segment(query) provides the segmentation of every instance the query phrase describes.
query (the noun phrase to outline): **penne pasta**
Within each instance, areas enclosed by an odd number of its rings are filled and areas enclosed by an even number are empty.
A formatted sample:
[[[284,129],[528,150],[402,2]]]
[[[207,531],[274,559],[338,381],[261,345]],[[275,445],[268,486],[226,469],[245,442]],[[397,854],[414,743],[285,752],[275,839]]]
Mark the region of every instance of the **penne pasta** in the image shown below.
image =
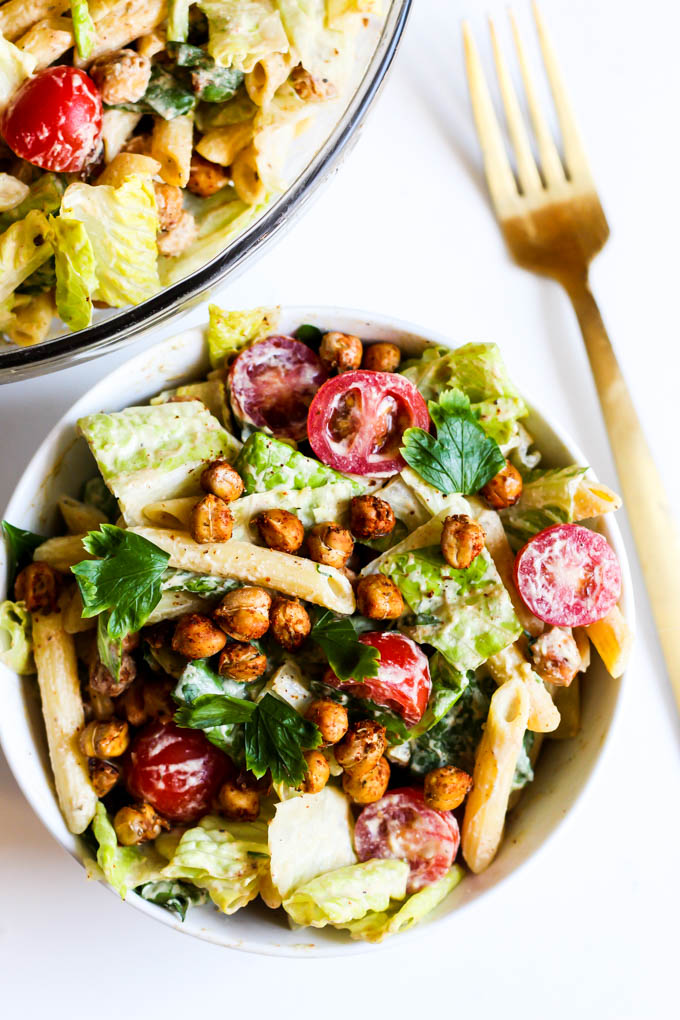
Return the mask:
[[[57,17],[69,9],[71,0],[10,0],[0,7],[0,32],[5,39],[12,41],[16,40],[37,22],[49,18]]]
[[[164,21],[167,15],[167,0],[110,0],[100,0],[97,4],[90,5],[96,31],[95,45],[87,60],[81,60],[75,54],[74,63],[78,66],[85,67],[103,54],[126,47],[140,36],[151,32]]]
[[[245,76],[244,85],[251,100],[259,106],[266,106],[273,98],[278,88],[288,79],[292,64],[292,55],[288,53],[271,53],[259,60]]]
[[[560,713],[560,724],[550,735],[552,739],[571,739],[577,735],[580,729],[580,719],[581,715],[580,702],[580,688],[581,684],[580,677],[577,675],[569,686],[554,686],[552,690],[555,704]]]
[[[114,109],[108,109],[103,112],[102,123],[102,140],[104,151],[104,160],[108,164],[119,154],[123,146],[131,136],[135,128],[141,119],[141,114],[130,111]]]
[[[155,116],[151,142],[151,155],[160,165],[159,174],[165,183],[184,188],[189,180],[193,142],[193,118],[189,115],[183,115],[170,120]]]
[[[99,529],[100,524],[105,523],[109,520],[104,513],[92,506],[67,496],[62,496],[58,501],[58,506],[70,535],[81,535],[90,531]]]
[[[46,614],[34,614],[33,619],[34,652],[50,756],[58,799],[69,831],[77,835],[85,830],[94,816],[97,799],[88,777],[86,761],[78,746],[78,735],[84,724],[84,713],[73,637],[65,632],[61,612]]]
[[[598,652],[606,668],[612,677],[617,678],[621,676],[627,667],[633,643],[633,635],[624,618],[619,608],[615,606],[604,618],[584,628],[588,637]]]
[[[96,629],[97,625],[97,617],[85,618],[82,617],[83,607],[82,598],[77,584],[72,590],[69,596],[65,596],[63,608],[63,627],[66,633],[73,635]]]
[[[136,527],[131,529],[170,554],[170,566],[199,573],[228,577],[248,584],[261,585],[324,607],[341,614],[353,613],[356,603],[350,582],[339,570],[296,556],[234,540],[221,543],[199,544],[186,533],[153,528]]]
[[[231,166],[239,152],[251,142],[253,135],[253,126],[251,120],[216,128],[204,134],[196,146],[197,152],[206,159],[226,167]]]
[[[513,679],[499,687],[492,697],[487,720],[476,755],[473,776],[473,788],[467,800],[461,834],[461,843],[464,859],[474,873],[481,873],[492,862],[501,841],[513,778],[521,750],[530,708],[526,685],[518,679]]]
[[[621,497],[607,486],[584,476],[574,495],[573,517],[574,521],[586,520],[600,515],[618,510],[622,504]]]
[[[159,527],[180,530],[189,530],[191,513],[200,497],[196,496],[184,497],[154,502],[143,508],[142,515],[149,523]]]
[[[31,346],[44,340],[48,335],[56,309],[52,292],[49,291],[34,295],[19,295],[15,297],[10,320],[7,324],[3,326],[3,330],[12,341],[21,346]]]
[[[19,49],[32,55],[36,61],[36,70],[44,69],[64,54],[74,43],[72,23],[69,19],[61,17],[49,17],[43,19],[32,26],[27,33],[19,38],[15,44]]]
[[[69,572],[71,567],[85,559],[95,558],[83,547],[82,540],[86,535],[61,536],[49,539],[36,548],[34,555],[34,560],[44,562],[58,571],[65,573]]]
[[[160,163],[152,157],[135,153],[119,152],[106,167],[97,180],[97,185],[109,185],[118,188],[129,176],[138,174],[154,176],[160,172]]]
[[[548,733],[557,729],[560,719],[560,715],[552,700],[549,692],[543,682],[533,670],[516,643],[507,647],[489,658],[487,664],[491,677],[501,686],[518,679],[525,684],[528,694],[530,707],[527,728],[533,732]]]
[[[253,141],[248,145],[239,151],[231,166],[233,184],[239,198],[248,205],[255,205],[265,200],[266,196],[266,189],[261,177],[258,166],[258,153]]]
[[[178,590],[163,592],[161,599],[146,621],[144,626],[149,626],[167,619],[175,619],[187,613],[200,613],[205,612],[216,602],[218,598],[208,599],[197,594]]]

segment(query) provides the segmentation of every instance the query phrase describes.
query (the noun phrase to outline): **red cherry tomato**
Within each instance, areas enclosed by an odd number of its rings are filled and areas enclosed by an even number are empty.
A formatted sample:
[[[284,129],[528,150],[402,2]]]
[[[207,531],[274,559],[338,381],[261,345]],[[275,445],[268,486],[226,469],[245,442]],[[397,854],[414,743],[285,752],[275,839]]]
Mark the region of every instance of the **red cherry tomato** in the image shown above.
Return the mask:
[[[303,343],[287,336],[271,336],[252,345],[237,356],[230,369],[229,382],[232,407],[238,419],[270,430],[275,436],[299,441],[306,438],[308,410],[313,397],[326,378],[326,373],[317,355]]]
[[[134,797],[147,801],[169,820],[177,822],[194,822],[209,810],[212,802],[220,787],[233,771],[232,764],[225,754],[208,741],[201,731],[178,727],[173,723],[152,722],[133,739],[125,770],[125,780],[128,790]]]
[[[412,893],[438,880],[448,871],[456,857],[460,841],[459,826],[452,812],[440,812],[426,806],[421,789],[415,788],[404,788],[390,791],[378,801],[365,807],[357,820],[354,833],[355,850],[361,862],[376,858],[406,860],[411,868],[406,891]]]
[[[102,104],[99,92],[91,78],[82,70],[64,65],[45,69],[23,83],[14,95],[2,116],[0,129],[8,145],[18,156],[43,169],[58,172],[76,172],[81,170],[95,153],[102,131]]]
[[[325,676],[326,682],[357,697],[369,698],[379,705],[396,712],[410,725],[416,724],[421,718],[427,705],[431,689],[431,682],[428,659],[416,643],[404,635],[394,632],[370,632],[360,636],[359,641],[377,648],[380,654],[377,677],[367,678],[360,683],[342,682],[329,670]]]
[[[413,384],[401,375],[360,370],[341,374],[331,379],[321,387],[311,404],[308,422],[309,440],[316,455],[324,463],[341,472],[362,475],[387,476],[394,474],[405,466],[399,451],[404,431],[413,425],[428,430],[429,417],[425,401]]]
[[[575,627],[587,625],[603,618],[618,601],[621,590],[621,572],[615,553],[602,535],[576,524],[562,524],[546,529],[530,540],[519,552],[515,561],[515,576],[516,586],[522,599],[535,616],[551,625]]]

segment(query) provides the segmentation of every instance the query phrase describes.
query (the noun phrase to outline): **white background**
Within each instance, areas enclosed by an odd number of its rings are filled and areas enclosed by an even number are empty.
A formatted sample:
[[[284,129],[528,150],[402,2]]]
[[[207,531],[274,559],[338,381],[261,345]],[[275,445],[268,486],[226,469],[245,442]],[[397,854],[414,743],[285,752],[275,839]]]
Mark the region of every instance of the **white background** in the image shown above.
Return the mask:
[[[455,1016],[644,1018],[677,1016],[680,811],[678,800],[678,724],[635,563],[639,608],[638,640],[611,741],[583,799],[539,857],[484,901],[432,934],[346,961],[289,961],[238,954],[190,939],[152,922],[91,882],[40,826],[0,758],[0,965],[5,1015],[113,1018],[211,1016],[390,1016]],[[386,312],[447,333],[459,343],[478,338],[501,343],[514,378],[571,431],[604,482],[616,483],[580,337],[567,300],[556,286],[511,266],[488,208],[462,68],[459,18],[468,15],[489,61],[484,11],[493,10],[509,44],[503,4],[489,0],[417,0],[392,75],[348,162],[295,231],[219,297],[233,307],[275,303],[345,305]],[[678,122],[678,8],[668,0],[543,0],[612,229],[612,239],[595,265],[592,282],[675,506],[680,497],[677,445],[678,367],[678,163],[673,148]],[[131,348],[88,365],[0,389],[0,503],[5,504],[29,456],[59,415],[93,383],[134,352]],[[528,3],[518,0],[515,6],[527,35],[531,29]],[[204,318],[200,309],[183,323]]]

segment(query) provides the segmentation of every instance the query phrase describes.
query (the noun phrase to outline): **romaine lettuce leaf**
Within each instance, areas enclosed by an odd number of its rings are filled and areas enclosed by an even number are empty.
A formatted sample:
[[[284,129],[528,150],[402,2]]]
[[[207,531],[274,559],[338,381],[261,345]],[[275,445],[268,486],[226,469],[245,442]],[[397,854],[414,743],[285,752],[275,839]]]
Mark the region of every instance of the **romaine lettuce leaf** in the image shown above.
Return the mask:
[[[8,41],[0,31],[0,112],[4,109],[13,95],[24,80],[31,76],[36,67],[37,59],[32,53],[23,50]]]
[[[55,253],[56,287],[56,305],[59,316],[72,331],[84,329],[92,322],[92,294],[97,284],[94,252],[84,225],[81,221],[60,216],[52,218],[51,223]]]
[[[43,213],[37,210],[31,210],[25,218],[14,223],[0,236],[0,303],[5,301],[16,289],[24,281],[52,256],[53,248],[49,238],[50,233],[47,219]]]
[[[334,28],[327,27],[326,14],[326,0],[274,0],[282,21],[292,49],[301,65],[314,76],[342,84],[345,71],[343,60],[346,56],[351,38]]]
[[[211,365],[215,367],[223,365],[226,358],[257,339],[267,336],[275,331],[279,315],[279,309],[256,308],[245,311],[226,311],[211,303],[209,307],[209,323],[206,337]]]
[[[0,604],[0,660],[9,668],[20,674],[33,674],[36,670],[33,656],[32,635],[32,620],[24,602],[14,602],[7,600]]]
[[[209,30],[208,51],[219,64],[246,72],[251,71],[259,60],[275,52],[288,53],[289,42],[276,6],[271,0],[199,0],[198,5],[208,18]]]
[[[152,844],[146,844],[142,846],[124,847],[119,845],[115,831],[102,801],[98,801],[92,824],[92,829],[99,846],[97,853],[97,862],[106,880],[118,892],[122,899],[126,898],[128,891],[148,882],[156,881],[160,876],[165,862]]]
[[[501,511],[500,516],[512,548],[517,550],[539,531],[556,524],[572,522],[576,519],[577,502],[588,468],[573,465],[565,468],[532,472],[525,481],[520,499],[514,506]]]
[[[471,681],[452,708],[437,725],[422,734],[412,743],[409,767],[414,774],[423,775],[435,768],[453,764],[472,775],[476,751],[488,713],[491,697],[497,685],[490,677],[480,677]]]
[[[198,399],[228,430],[231,426],[231,416],[227,402],[225,384],[222,379],[209,379],[205,381],[184,385],[172,390],[164,391],[150,401],[151,405],[166,403],[177,397]]]
[[[352,495],[357,495],[366,490],[366,484],[354,478],[350,479],[317,461],[298,452],[289,445],[262,432],[255,432],[246,441],[234,465],[245,483],[245,495],[264,492],[274,489],[294,489],[315,488],[341,482],[351,484]]]
[[[413,926],[421,921],[439,905],[442,901],[460,882],[464,876],[463,868],[454,865],[444,876],[411,896],[399,907],[386,912],[372,912],[360,919],[341,926],[348,929],[351,937],[371,942],[381,942],[387,935],[397,934]]]
[[[198,400],[128,408],[120,412],[93,414],[81,419],[77,425],[89,445],[104,480],[119,502],[127,525],[145,523],[142,511],[151,502],[200,492],[199,477],[206,464],[218,458],[234,459],[237,442]]]
[[[512,398],[518,417],[528,413],[520,394],[510,380],[498,346],[492,343],[470,343],[445,353],[426,351],[422,357],[403,370],[402,374],[413,382],[426,400],[436,400],[444,390],[454,388],[462,390],[473,404],[504,398]]]
[[[30,185],[29,192],[25,199],[15,208],[0,213],[0,232],[4,231],[13,223],[25,218],[30,211],[37,210],[46,214],[56,212],[59,208],[64,190],[64,185],[58,175],[50,173],[43,173],[37,180]]]
[[[184,921],[188,908],[192,905],[202,905],[207,899],[206,892],[188,883],[177,880],[163,880],[148,883],[135,890],[143,899],[163,907]]]
[[[130,304],[139,304],[155,294],[161,287],[158,275],[156,234],[158,227],[158,218],[152,180],[148,175],[134,174],[129,177],[117,188],[107,185],[91,185],[77,182],[69,185],[63,195],[61,213],[66,218],[78,220],[83,223],[91,244],[95,261],[96,285],[92,297],[113,307],[124,307]]]
[[[386,911],[392,899],[401,900],[405,897],[409,868],[407,861],[388,859],[374,859],[324,873],[300,886],[290,895],[283,900],[283,907],[295,924],[322,927],[328,924],[342,926],[362,918],[369,912]],[[300,801],[294,800],[285,803],[293,805]]]

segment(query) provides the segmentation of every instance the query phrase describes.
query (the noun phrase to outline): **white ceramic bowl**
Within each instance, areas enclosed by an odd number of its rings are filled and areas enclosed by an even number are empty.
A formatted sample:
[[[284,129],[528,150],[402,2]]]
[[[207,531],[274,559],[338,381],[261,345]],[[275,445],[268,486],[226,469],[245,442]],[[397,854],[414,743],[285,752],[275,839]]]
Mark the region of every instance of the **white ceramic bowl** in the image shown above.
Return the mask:
[[[159,391],[196,378],[207,370],[202,329],[192,329],[142,352],[101,381],[68,411],[45,439],[28,466],[3,516],[12,523],[48,535],[57,526],[55,503],[60,494],[77,495],[83,481],[92,476],[94,463],[84,441],[75,437],[74,424],[83,415],[143,403]],[[540,756],[535,781],[528,786],[509,821],[504,842],[493,864],[480,876],[468,875],[424,924],[398,939],[413,937],[429,925],[441,923],[495,887],[542,847],[583,791],[600,755],[616,709],[619,687],[596,657],[582,685],[582,728],[576,740],[546,742]],[[327,956],[366,952],[374,947],[352,941],[330,928],[290,931],[283,914],[253,905],[228,918],[208,906],[190,909],[183,925],[166,911],[130,893],[127,902],[165,924],[223,946],[268,955]],[[46,746],[37,687],[33,678],[20,678],[0,665],[0,742],[13,772],[29,803],[55,838],[79,861],[83,860],[81,842],[67,831],[56,800]],[[450,337],[421,333],[412,325],[371,314],[335,308],[296,307],[282,311],[280,332],[292,331],[303,322],[348,332],[367,338],[396,341],[405,352],[416,353],[426,341],[455,347]],[[528,425],[549,467],[587,462],[576,445],[533,404]],[[629,567],[619,529],[612,519],[602,519],[601,529],[617,553],[623,574],[623,611],[632,627],[634,610]],[[0,591],[6,587],[7,569],[3,549],[0,553]]]

